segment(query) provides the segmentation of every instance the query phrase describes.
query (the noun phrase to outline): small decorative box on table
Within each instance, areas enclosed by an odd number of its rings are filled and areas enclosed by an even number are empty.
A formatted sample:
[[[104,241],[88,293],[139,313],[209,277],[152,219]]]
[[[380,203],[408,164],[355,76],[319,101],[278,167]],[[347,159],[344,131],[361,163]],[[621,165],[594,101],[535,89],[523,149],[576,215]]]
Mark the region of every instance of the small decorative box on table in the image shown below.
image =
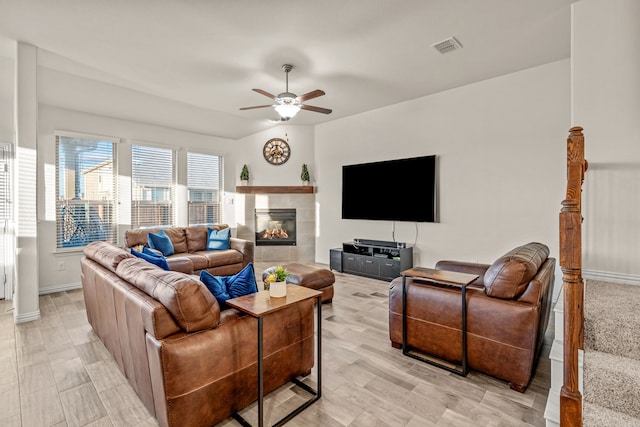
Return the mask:
[[[416,359],[450,371],[462,376],[466,376],[468,372],[467,361],[466,312],[466,287],[480,276],[478,275],[418,267],[415,267],[401,272],[402,280],[402,348],[403,354]],[[442,362],[437,361],[434,357],[421,353],[416,350],[409,347],[407,343],[406,277],[417,278],[443,285],[457,287],[461,288],[461,313],[462,349],[461,366],[450,366]],[[414,281],[411,283],[415,284],[418,282]]]
[[[287,285],[287,292],[285,297],[277,298],[270,297],[269,291],[262,291],[244,296],[227,300],[226,304],[239,310],[257,319],[258,335],[258,352],[257,356],[258,374],[258,426],[263,427],[264,421],[263,402],[264,398],[263,377],[263,318],[274,312],[309,299],[316,298],[317,326],[316,336],[317,340],[317,362],[316,366],[317,376],[317,389],[313,390],[310,386],[297,379],[293,379],[294,383],[314,396],[273,425],[278,426],[283,425],[316,401],[321,397],[322,384],[321,347],[321,322],[322,292],[295,285]],[[237,413],[232,416],[245,427],[251,425]]]

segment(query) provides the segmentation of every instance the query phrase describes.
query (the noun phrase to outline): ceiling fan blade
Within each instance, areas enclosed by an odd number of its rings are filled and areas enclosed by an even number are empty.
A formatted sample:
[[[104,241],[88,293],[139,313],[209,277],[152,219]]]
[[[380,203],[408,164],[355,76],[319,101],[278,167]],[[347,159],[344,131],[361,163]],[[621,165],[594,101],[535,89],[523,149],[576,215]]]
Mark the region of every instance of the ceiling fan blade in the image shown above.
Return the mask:
[[[252,90],[263,95],[275,100],[276,98],[275,96],[263,90],[254,88]]]
[[[320,96],[325,95],[325,92],[321,90],[317,89],[318,90],[315,90],[297,97],[296,100],[298,102],[303,102]]]
[[[330,109],[306,105],[301,105],[301,109],[316,112],[325,114],[329,114],[333,111]]]
[[[261,108],[272,107],[272,105],[270,104],[268,105],[264,105],[248,107],[243,107],[239,109],[241,110],[248,110]]]

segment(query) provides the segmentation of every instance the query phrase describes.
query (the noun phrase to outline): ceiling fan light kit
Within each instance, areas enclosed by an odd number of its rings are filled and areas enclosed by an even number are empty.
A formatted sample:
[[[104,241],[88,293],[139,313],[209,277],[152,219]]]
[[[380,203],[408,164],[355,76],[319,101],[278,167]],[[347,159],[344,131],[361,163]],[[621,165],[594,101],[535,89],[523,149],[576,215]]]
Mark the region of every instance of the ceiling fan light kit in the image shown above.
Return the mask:
[[[269,107],[273,107],[280,117],[282,121],[287,121],[292,118],[302,109],[325,114],[330,114],[332,110],[324,108],[311,106],[303,104],[304,101],[325,95],[324,91],[317,89],[297,97],[294,93],[289,92],[288,87],[288,73],[292,70],[293,66],[289,64],[283,64],[282,69],[285,73],[286,83],[286,87],[285,91],[275,96],[261,89],[254,89],[252,90],[274,100],[276,104],[240,108],[240,110],[245,110]]]

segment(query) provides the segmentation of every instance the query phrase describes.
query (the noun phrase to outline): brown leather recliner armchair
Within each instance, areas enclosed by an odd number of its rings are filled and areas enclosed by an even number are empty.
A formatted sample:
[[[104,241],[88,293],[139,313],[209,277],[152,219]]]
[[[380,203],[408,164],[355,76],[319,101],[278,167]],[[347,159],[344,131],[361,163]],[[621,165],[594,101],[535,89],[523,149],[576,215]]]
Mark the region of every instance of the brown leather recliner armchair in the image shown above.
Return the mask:
[[[549,248],[542,244],[533,242],[513,249],[490,265],[450,261],[437,262],[436,269],[476,274],[480,277],[467,287],[467,362],[469,368],[510,382],[510,388],[524,393],[534,371],[542,346],[551,306],[551,295],[555,274],[555,258],[549,258]],[[462,352],[461,317],[461,289],[436,284],[418,279],[407,278],[407,343],[409,347],[452,363],[460,364]],[[389,306],[389,332],[393,348],[401,348],[402,338],[402,279],[398,278],[391,282]]]

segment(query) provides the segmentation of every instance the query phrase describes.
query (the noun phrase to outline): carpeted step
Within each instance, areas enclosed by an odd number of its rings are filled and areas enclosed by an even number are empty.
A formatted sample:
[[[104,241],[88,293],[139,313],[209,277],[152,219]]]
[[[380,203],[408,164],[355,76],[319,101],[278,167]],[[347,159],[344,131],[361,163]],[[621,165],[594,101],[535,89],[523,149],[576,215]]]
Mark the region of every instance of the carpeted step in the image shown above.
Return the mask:
[[[585,321],[584,328],[585,348],[618,355],[640,360],[640,316],[636,315],[640,305],[640,286],[605,282],[593,280],[587,280],[585,286],[585,302],[584,309]]]
[[[631,417],[640,418],[640,361],[624,357],[592,350],[585,350],[584,357],[584,401],[622,413]]]
[[[583,407],[583,427],[638,427],[640,424],[640,419],[635,418],[623,413],[617,412],[607,408],[602,407],[594,403],[584,402]]]

